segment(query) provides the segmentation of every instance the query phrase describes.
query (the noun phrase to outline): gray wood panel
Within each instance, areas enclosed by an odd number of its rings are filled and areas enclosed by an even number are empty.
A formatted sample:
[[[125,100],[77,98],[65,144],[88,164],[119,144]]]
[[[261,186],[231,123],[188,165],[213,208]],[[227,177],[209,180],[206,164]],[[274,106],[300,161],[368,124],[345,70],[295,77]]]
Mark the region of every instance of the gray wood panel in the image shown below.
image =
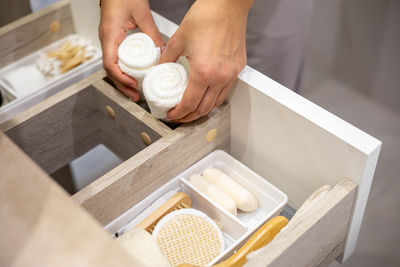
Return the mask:
[[[61,267],[80,266],[104,267],[115,266],[138,266],[138,262],[130,256],[102,229],[100,224],[81,207],[71,200],[70,196],[45,173],[5,135],[0,132],[0,219],[0,266],[22,267],[29,266],[46,267],[57,266]]]
[[[96,91],[95,97],[96,120],[101,132],[100,142],[107,146],[123,160],[126,160],[148,146],[142,141],[141,133],[144,132],[149,135],[149,136],[153,142],[157,141],[161,136],[151,128],[145,124],[122,106],[120,104],[120,100],[127,98],[121,94],[114,88],[102,80],[100,80],[94,84]],[[109,93],[106,91],[113,91],[117,94],[120,94],[117,99],[110,99],[105,93]],[[113,119],[109,117],[106,111],[106,106],[111,107],[116,117]],[[130,101],[130,106],[134,106],[141,109],[137,104]]]
[[[174,130],[172,135],[166,135],[151,145],[95,181],[74,195],[73,198],[84,207],[98,220],[104,225],[110,222],[146,196],[177,175],[182,171],[210,152],[216,149],[221,149],[228,150],[230,141],[230,106],[226,104],[214,110],[207,116],[194,122],[183,125]],[[206,142],[206,134],[212,129],[217,129],[217,137],[211,142]]]
[[[67,35],[74,33],[75,31],[70,5],[68,0],[62,0],[15,21],[1,28],[0,29],[0,68],[5,66],[51,43]],[[50,31],[49,26],[52,21],[57,21],[60,23],[60,27],[59,31],[54,33]]]
[[[100,129],[94,118],[94,105],[93,88],[90,87],[70,96],[41,112],[34,115],[29,119],[5,132],[11,139],[41,167],[48,173],[52,173],[64,166],[74,159],[80,156],[99,143],[96,133]]]
[[[22,17],[31,13],[31,8],[29,0],[1,0],[0,3],[0,27],[1,27],[14,21]]]

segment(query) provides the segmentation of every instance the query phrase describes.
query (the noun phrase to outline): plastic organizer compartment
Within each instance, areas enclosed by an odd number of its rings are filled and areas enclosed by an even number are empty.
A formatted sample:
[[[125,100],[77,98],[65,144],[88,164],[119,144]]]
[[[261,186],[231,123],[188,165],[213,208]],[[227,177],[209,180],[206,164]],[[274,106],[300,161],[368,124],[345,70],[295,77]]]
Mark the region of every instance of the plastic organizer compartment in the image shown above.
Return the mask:
[[[188,193],[192,200],[193,208],[202,211],[212,219],[218,222],[221,227],[225,241],[225,248],[224,252],[212,261],[210,265],[214,264],[224,259],[230,255],[241,245],[260,227],[272,217],[279,214],[288,200],[287,195],[250,169],[227,153],[221,150],[216,150],[211,153],[187,169],[155,191],[107,225],[105,229],[114,235],[116,233],[122,234],[126,229],[128,224],[141,213],[164,195],[171,191]],[[258,208],[252,212],[243,212],[238,210],[238,216],[236,217],[229,213],[220,206],[198,190],[188,180],[192,174],[201,174],[203,170],[211,167],[216,168],[224,172],[256,197],[258,201]],[[130,224],[129,227],[135,227]]]
[[[25,93],[17,92],[2,79],[4,75],[17,69],[24,66],[34,65],[39,59],[41,54],[57,49],[65,42],[74,39],[80,35],[72,34],[64,37],[18,60],[0,69],[0,89],[4,95],[8,96],[8,101],[1,106],[0,111],[0,123],[12,117],[43,100],[94,73],[102,68],[102,54],[99,48],[93,46],[95,53],[92,58],[73,68],[64,73],[59,74],[49,79],[43,84],[34,88],[30,88],[29,92]],[[27,87],[30,86],[27,80]]]

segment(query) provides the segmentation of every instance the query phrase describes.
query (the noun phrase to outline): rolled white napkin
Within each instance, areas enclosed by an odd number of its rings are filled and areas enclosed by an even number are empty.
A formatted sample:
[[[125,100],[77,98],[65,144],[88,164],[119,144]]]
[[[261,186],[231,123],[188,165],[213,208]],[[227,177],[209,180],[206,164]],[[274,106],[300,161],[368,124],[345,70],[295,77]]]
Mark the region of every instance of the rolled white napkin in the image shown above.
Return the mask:
[[[151,112],[155,118],[165,119],[168,111],[179,103],[187,86],[188,76],[186,69],[180,63],[165,63],[152,67],[146,75],[143,82],[143,92]]]
[[[132,266],[151,267],[157,266],[160,267],[170,267],[167,257],[163,254],[156,241],[152,236],[152,235],[143,229],[138,228],[132,229],[116,239],[120,243],[133,259],[133,263]]]
[[[137,80],[138,84],[138,89],[142,97],[142,83],[145,76],[151,67],[159,63],[160,55],[160,48],[156,47],[154,42],[151,37],[144,33],[135,33],[128,36],[120,45],[118,49],[118,64],[120,68],[123,72]]]
[[[5,74],[2,79],[16,97],[21,97],[32,93],[36,91],[46,84],[46,79],[38,69],[33,65],[29,65],[27,66],[23,66],[13,70]]]

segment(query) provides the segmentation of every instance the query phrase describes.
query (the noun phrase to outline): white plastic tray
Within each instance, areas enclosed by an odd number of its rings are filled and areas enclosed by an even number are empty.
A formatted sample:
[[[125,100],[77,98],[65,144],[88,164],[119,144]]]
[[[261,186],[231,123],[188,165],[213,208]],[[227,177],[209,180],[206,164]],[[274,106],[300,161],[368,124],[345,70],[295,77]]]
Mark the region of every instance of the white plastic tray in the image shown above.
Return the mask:
[[[228,257],[233,251],[239,247],[260,227],[272,217],[279,214],[288,200],[287,195],[278,189],[263,178],[254,172],[225,152],[220,150],[216,150],[199,161],[158,189],[110,223],[104,228],[112,234],[123,232],[126,225],[153,203],[169,191],[182,191],[186,193],[191,197],[193,204],[193,208],[200,210],[222,225],[222,230],[225,241],[225,251],[210,264],[214,264]],[[186,180],[193,174],[199,174],[205,169],[211,167],[219,169],[227,174],[233,179],[253,194],[257,199],[259,203],[257,210],[248,213],[239,211],[237,218],[224,210],[217,204],[200,192]]]
[[[22,66],[35,64],[39,58],[41,54],[47,51],[56,49],[64,42],[77,36],[78,35],[72,34],[54,42],[43,48],[6,66],[0,70],[0,90],[14,99],[0,108],[0,123],[1,123],[13,117],[19,113],[29,108],[56,93],[77,82],[94,73],[102,68],[102,55],[100,49],[95,47],[96,53],[91,59],[70,70],[65,73],[58,75],[49,80],[42,86],[33,90],[33,92],[24,96],[18,96],[13,93],[13,89],[3,82],[1,78],[5,74]]]

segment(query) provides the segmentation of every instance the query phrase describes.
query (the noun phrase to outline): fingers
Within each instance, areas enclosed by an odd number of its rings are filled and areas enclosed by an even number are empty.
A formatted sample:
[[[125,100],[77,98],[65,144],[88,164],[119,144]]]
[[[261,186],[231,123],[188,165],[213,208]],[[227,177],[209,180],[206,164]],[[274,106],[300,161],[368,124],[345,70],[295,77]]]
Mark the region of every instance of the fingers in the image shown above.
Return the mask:
[[[158,47],[163,47],[165,44],[159,31],[156,26],[149,7],[148,1],[105,1],[102,6],[101,11],[101,20],[99,26],[99,35],[101,43],[103,55],[103,65],[108,75],[112,80],[117,88],[125,95],[135,101],[140,100],[140,94],[133,88],[137,88],[137,81],[126,74],[122,72],[118,64],[118,47],[126,37],[126,31],[136,28],[137,26],[144,32],[150,36]],[[139,24],[135,22],[140,22]]]
[[[217,107],[221,105],[223,103],[227,96],[235,80],[233,80],[230,82],[225,86],[224,86],[220,92],[218,97],[215,103],[215,107]]]
[[[125,32],[121,30],[122,31],[116,31],[108,30],[104,29],[101,35],[102,37],[103,64],[104,68],[113,80],[118,80],[120,84],[122,84],[128,87],[135,88],[137,87],[137,82],[132,78],[121,71],[117,63],[118,57],[118,47],[125,37]]]
[[[220,89],[213,87],[215,88],[208,88],[202,100],[199,105],[195,111],[178,120],[177,122],[181,122],[183,123],[192,121],[201,117],[208,114],[214,107],[221,90],[221,88],[218,88]]]
[[[207,85],[202,80],[197,78],[192,74],[190,74],[189,82],[187,87],[179,104],[174,108],[167,113],[167,120],[178,120],[184,117],[190,113],[196,110],[200,103],[207,89]]]
[[[173,36],[172,36],[167,45],[161,56],[160,60],[160,64],[168,62],[175,62],[182,54],[184,47],[184,43],[180,36],[179,29],[178,30]]]
[[[177,122],[188,122],[201,117],[207,114],[216,106],[221,105],[227,96],[236,76],[227,68],[223,71],[213,71],[213,68],[204,63],[201,64],[197,64],[197,67],[193,67],[190,73],[189,84],[178,106],[168,112],[167,117],[168,120],[173,120]],[[193,59],[192,63],[196,63]]]
[[[122,72],[117,63],[112,63],[112,64],[106,67],[105,65],[104,67],[109,73],[110,78],[118,80],[119,82],[120,83],[128,87],[133,88],[137,88],[137,81],[131,77],[126,74]]]
[[[135,102],[139,101],[140,97],[140,94],[133,88],[127,86],[121,83],[116,79],[111,76],[110,78],[111,78],[113,82],[120,92],[131,99]]]
[[[190,113],[184,117],[176,120],[177,122],[181,122],[183,123],[192,121],[197,119],[203,116],[208,114],[213,108],[221,105],[226,98],[235,80],[231,80],[227,85],[222,88],[214,87],[208,88],[196,110]]]
[[[161,34],[158,29],[150,12],[143,15],[144,16],[142,20],[137,20],[138,25],[142,32],[143,32],[149,35],[155,43],[156,46],[161,48],[161,47],[165,46],[165,42],[164,42]]]

